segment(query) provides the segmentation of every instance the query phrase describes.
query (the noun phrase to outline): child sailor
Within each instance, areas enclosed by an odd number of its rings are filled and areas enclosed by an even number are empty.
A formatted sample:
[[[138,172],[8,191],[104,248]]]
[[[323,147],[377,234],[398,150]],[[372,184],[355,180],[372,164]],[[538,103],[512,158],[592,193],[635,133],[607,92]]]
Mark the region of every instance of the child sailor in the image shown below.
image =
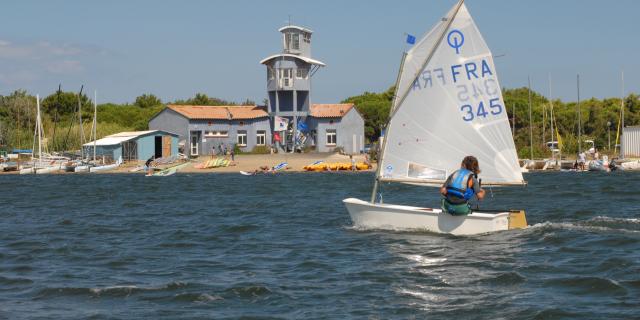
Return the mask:
[[[475,195],[480,201],[485,197],[485,192],[480,186],[476,176],[480,173],[478,161],[474,156],[466,156],[461,163],[461,168],[452,173],[447,179],[440,189],[440,193],[445,197],[442,201],[442,207],[443,211],[453,215],[467,215],[471,213],[471,207],[469,202]]]

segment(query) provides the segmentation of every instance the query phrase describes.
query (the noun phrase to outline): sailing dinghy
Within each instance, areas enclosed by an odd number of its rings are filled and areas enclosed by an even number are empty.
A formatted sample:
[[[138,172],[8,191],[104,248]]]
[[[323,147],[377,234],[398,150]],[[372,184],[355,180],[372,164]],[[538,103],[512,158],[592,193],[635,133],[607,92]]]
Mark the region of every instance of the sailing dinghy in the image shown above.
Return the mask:
[[[441,186],[451,173],[460,168],[460,163],[465,156],[472,155],[478,158],[482,172],[479,177],[484,185],[525,185],[518,159],[492,55],[462,0],[450,10],[448,14],[407,52],[403,57],[396,87],[396,94],[383,140],[374,188],[370,202],[352,198],[343,200],[355,226],[359,228],[390,229],[411,229],[460,235],[470,235],[526,227],[525,211],[493,210],[478,211],[466,216],[453,216],[439,209],[425,208],[375,202],[379,182],[394,182],[428,186]]]

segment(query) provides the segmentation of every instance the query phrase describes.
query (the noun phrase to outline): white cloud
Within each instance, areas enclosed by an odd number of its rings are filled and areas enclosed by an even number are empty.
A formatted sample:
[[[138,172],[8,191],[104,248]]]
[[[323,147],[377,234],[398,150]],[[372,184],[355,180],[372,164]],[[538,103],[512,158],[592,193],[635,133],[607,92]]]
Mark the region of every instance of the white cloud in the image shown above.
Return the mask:
[[[70,74],[79,73],[85,70],[80,61],[74,60],[63,60],[61,61],[54,61],[49,63],[46,67],[47,71],[57,74]]]

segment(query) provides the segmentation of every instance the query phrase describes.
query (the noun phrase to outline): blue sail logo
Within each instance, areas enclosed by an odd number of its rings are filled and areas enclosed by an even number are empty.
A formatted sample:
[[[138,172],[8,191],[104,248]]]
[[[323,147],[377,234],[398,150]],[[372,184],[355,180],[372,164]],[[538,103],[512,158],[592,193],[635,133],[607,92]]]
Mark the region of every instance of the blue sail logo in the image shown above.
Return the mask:
[[[464,36],[462,32],[456,29],[453,30],[448,33],[447,37],[447,41],[450,47],[454,48],[456,50],[456,54],[460,54],[460,49],[464,43]]]

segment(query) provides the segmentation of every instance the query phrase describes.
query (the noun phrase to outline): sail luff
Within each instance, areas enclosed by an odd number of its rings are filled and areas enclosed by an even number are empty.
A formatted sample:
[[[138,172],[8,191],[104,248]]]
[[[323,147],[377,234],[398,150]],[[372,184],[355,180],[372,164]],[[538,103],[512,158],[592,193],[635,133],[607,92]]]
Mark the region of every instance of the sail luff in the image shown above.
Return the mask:
[[[383,152],[384,152],[385,141],[383,138],[383,144],[380,149],[380,153],[378,156],[378,164],[376,167],[376,173],[375,178],[374,185],[372,189],[371,199],[371,203],[375,203],[375,197],[378,190],[379,185],[377,177],[380,175],[380,170],[381,166],[379,164],[383,162],[381,161]],[[390,114],[393,112],[393,108],[396,104],[397,96],[398,86],[400,82],[405,61],[408,53],[404,50],[400,65],[395,85],[394,92],[394,97],[392,107]],[[388,127],[388,122],[385,128],[386,130]]]

